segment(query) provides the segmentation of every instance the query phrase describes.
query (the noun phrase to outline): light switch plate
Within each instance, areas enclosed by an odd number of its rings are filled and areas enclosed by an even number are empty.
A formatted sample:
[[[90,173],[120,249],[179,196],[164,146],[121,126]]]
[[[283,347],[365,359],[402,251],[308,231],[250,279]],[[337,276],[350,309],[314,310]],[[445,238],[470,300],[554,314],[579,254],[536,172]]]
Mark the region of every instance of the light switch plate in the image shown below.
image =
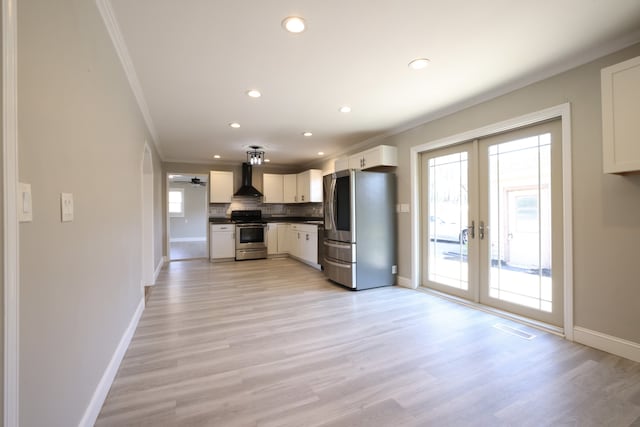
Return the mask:
[[[73,221],[74,217],[74,212],[73,193],[61,193],[61,217],[62,222],[68,222]]]
[[[19,183],[18,199],[18,216],[20,222],[31,222],[33,219],[33,210],[32,201],[31,184]]]

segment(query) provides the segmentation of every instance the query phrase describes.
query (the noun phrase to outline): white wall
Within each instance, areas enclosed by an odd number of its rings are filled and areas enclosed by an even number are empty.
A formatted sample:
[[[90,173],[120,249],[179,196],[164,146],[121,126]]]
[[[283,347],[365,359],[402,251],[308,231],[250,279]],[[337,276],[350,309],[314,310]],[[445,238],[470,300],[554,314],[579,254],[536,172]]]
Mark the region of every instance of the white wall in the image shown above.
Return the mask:
[[[78,424],[122,336],[142,298],[141,279],[141,165],[145,140],[151,140],[113,46],[94,1],[62,0],[27,0],[18,4],[19,140],[19,179],[32,185],[34,214],[33,222],[20,224],[20,418],[22,426],[73,426]],[[152,148],[154,170],[156,263],[160,260],[162,239],[161,161]],[[74,193],[75,221],[66,223],[60,222],[60,192]]]
[[[640,303],[637,247],[640,240],[640,175],[620,176],[602,174],[602,135],[600,81],[600,68],[640,55],[640,43],[624,50],[491,100],[419,126],[377,142],[373,145],[386,144],[398,146],[398,203],[411,203],[410,148],[432,141],[568,102],[572,110],[573,213],[574,275],[574,319],[577,326],[640,344]],[[409,214],[398,214],[399,242],[399,275],[407,278],[411,277],[411,226]]]

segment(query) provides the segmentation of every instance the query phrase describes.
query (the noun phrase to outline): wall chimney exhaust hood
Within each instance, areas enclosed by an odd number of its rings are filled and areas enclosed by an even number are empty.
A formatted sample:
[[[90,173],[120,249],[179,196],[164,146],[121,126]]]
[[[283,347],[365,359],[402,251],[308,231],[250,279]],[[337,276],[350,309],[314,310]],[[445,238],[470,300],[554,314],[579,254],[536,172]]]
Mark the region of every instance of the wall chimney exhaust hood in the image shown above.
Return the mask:
[[[234,193],[234,196],[247,197],[261,197],[264,195],[254,187],[252,185],[252,166],[246,162],[242,164],[242,184],[240,188]]]

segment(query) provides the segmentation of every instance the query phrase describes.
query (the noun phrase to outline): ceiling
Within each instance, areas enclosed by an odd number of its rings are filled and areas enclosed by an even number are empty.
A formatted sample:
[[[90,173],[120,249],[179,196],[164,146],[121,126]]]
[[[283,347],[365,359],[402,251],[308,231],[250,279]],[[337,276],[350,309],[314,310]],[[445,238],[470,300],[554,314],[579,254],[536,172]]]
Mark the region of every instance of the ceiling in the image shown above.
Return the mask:
[[[245,161],[248,145],[263,146],[272,165],[299,165],[334,156],[380,136],[391,134],[570,68],[640,40],[640,0],[541,0],[537,1],[473,0],[236,0],[110,0],[123,42],[119,52],[129,56],[136,76],[128,75],[141,102],[163,160],[214,164]],[[308,28],[301,34],[289,34],[280,24],[290,14],[304,17]],[[415,72],[406,65],[413,59],[425,57],[431,61],[429,67]],[[256,100],[245,95],[249,89],[258,89],[263,95]],[[353,109],[347,114],[338,111],[345,104]],[[242,126],[234,130],[228,124],[236,122]],[[309,138],[302,135],[305,130],[314,133]]]

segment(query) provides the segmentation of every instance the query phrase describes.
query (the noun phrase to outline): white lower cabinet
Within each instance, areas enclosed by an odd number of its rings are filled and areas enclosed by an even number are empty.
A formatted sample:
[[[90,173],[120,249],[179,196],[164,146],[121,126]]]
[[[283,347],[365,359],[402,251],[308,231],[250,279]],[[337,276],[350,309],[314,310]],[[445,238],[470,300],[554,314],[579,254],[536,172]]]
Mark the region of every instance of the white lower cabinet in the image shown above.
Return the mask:
[[[210,261],[229,259],[235,259],[235,225],[231,224],[210,224]]]
[[[295,223],[269,223],[267,226],[267,252],[269,256],[288,255],[312,266],[316,268],[320,268],[317,258],[318,233],[316,225]]]
[[[289,224],[285,223],[280,223],[277,228],[278,248],[278,254],[285,254],[289,252],[287,240],[287,235],[289,227]]]
[[[289,224],[283,223],[269,223],[267,226],[267,255],[283,255],[288,252],[286,242],[286,232]]]
[[[288,233],[289,251],[290,255],[318,268],[317,251],[317,246],[318,242],[317,237],[317,226],[309,224],[290,224]]]

